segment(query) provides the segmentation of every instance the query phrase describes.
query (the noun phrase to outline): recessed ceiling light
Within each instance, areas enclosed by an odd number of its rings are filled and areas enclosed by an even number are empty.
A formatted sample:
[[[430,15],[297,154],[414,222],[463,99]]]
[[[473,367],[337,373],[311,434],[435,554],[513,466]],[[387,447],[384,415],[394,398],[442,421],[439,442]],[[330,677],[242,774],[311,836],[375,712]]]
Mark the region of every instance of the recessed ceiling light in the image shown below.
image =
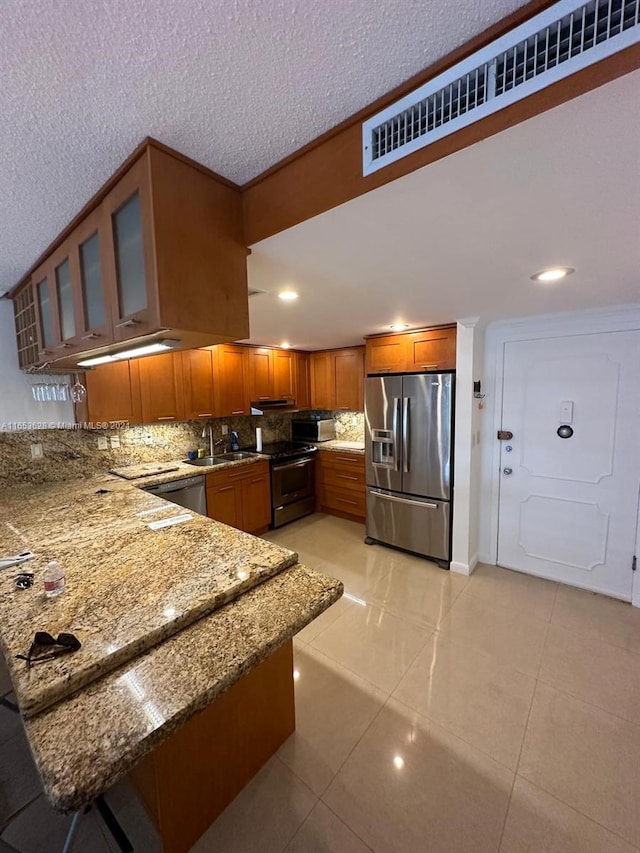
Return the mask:
[[[286,301],[290,301],[298,299],[298,295],[295,291],[289,290],[284,290],[278,293],[279,298]]]
[[[285,341],[281,343],[280,347],[283,349],[288,349],[290,348],[290,344],[287,342]]]
[[[542,270],[531,276],[531,279],[535,281],[546,282],[554,282],[560,280],[573,273],[575,270],[569,267],[556,267]]]
[[[403,323],[395,323],[389,326],[389,328],[394,331],[401,331],[405,330],[409,328],[409,324]]]

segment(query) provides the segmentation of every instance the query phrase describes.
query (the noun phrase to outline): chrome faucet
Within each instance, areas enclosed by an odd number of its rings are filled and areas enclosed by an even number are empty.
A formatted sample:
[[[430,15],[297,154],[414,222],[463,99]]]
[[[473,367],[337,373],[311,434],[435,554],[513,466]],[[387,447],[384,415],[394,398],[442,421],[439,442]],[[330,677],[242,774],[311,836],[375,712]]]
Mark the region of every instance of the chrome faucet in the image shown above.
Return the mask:
[[[207,424],[203,429],[201,436],[203,438],[205,438],[208,429],[209,441],[209,456],[212,457],[214,456],[214,445],[213,432],[211,424]]]

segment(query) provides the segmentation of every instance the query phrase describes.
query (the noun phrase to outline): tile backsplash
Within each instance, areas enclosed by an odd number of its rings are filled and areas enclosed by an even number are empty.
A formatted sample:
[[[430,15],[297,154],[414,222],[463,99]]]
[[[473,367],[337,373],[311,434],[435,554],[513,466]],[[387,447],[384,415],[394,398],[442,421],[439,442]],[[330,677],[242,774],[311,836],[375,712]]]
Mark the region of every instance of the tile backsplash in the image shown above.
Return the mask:
[[[229,449],[231,430],[238,433],[240,447],[255,446],[255,428],[262,427],[264,443],[291,439],[291,412],[255,416],[232,417],[200,421],[146,425],[114,430],[49,429],[0,432],[0,485],[14,483],[41,483],[67,480],[85,477],[134,464],[171,461],[185,458],[188,451],[203,447],[208,454],[208,434],[202,437],[203,428],[211,422],[214,440],[225,439],[224,451]],[[364,414],[356,412],[313,413],[336,418],[336,437],[351,441],[364,440]],[[31,445],[42,445],[42,458],[32,458]],[[99,439],[107,439],[108,449],[102,450],[98,448]],[[222,436],[222,424],[228,425],[229,435]],[[114,448],[113,438],[120,444]]]

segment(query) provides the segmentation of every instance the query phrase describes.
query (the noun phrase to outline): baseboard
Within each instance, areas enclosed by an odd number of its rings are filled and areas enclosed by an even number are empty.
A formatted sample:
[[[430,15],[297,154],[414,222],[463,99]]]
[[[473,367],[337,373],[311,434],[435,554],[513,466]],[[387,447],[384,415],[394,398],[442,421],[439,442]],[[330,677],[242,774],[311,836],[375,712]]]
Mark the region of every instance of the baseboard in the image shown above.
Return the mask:
[[[480,553],[478,556],[478,562],[490,565],[496,565],[495,557],[489,554],[484,554]]]
[[[469,563],[465,563],[454,561],[450,562],[450,570],[453,572],[468,576],[472,574],[476,567],[479,561],[478,555],[474,554],[470,559]]]

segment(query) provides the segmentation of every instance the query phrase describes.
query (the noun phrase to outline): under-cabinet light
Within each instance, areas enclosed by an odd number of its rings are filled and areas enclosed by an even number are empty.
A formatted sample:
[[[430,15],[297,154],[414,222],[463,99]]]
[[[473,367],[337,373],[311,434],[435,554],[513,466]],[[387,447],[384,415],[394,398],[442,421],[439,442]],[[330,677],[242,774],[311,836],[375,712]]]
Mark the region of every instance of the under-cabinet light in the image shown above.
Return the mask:
[[[92,367],[116,361],[140,357],[158,353],[178,348],[181,341],[166,339],[109,355],[99,356],[78,362],[78,367]]]

